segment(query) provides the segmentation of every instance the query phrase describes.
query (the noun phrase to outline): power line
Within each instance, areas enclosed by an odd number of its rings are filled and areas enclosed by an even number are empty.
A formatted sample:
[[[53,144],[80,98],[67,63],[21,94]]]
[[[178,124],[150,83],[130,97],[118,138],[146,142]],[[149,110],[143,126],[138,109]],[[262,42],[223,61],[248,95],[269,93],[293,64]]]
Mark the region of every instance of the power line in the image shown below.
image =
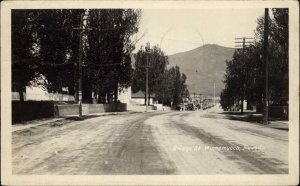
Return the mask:
[[[235,44],[238,44],[236,45],[235,46],[235,47],[244,49],[252,44],[253,44],[253,42],[254,38],[244,37],[240,38],[235,38],[236,42],[235,40]]]
[[[156,35],[150,35],[150,37],[160,38],[162,43],[162,40],[169,40],[173,41],[182,42],[193,44],[202,44],[204,43],[190,41],[188,40],[181,40],[174,38],[170,38],[164,37],[166,36],[166,32],[165,35],[163,35],[163,38]]]

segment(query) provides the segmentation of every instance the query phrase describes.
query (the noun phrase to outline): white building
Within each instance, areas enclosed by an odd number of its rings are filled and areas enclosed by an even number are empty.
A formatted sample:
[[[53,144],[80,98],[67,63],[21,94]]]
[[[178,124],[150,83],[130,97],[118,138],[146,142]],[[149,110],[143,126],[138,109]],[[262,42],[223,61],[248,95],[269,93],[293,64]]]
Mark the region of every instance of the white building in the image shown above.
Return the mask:
[[[131,91],[131,87],[130,87],[126,89],[125,89],[122,91],[118,93],[118,101],[119,99],[121,103],[127,103],[128,106],[130,104],[131,94],[132,96]]]
[[[132,93],[131,98],[132,101],[130,102],[133,104],[140,105],[144,105],[145,103],[145,94],[141,91],[139,91],[135,93]],[[155,97],[154,94],[151,94],[150,97],[150,105],[151,105],[155,104],[155,100],[154,102]]]

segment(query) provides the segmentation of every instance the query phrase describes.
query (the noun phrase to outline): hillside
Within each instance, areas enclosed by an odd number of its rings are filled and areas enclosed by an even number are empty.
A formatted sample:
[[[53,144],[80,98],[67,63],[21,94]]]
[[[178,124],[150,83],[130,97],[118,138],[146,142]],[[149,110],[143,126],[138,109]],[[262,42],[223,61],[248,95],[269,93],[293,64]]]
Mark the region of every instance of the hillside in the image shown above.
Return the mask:
[[[218,45],[212,44],[208,44],[189,51],[175,54],[169,56],[169,65],[172,66],[179,65],[181,72],[187,74],[187,83],[189,91],[191,95],[194,93],[208,95],[213,96],[214,92],[214,86],[213,82],[215,77],[216,92],[216,96],[219,96],[221,91],[224,87],[224,83],[223,83],[226,66],[225,61],[226,59],[229,60],[232,58],[234,52],[234,48],[223,47]]]

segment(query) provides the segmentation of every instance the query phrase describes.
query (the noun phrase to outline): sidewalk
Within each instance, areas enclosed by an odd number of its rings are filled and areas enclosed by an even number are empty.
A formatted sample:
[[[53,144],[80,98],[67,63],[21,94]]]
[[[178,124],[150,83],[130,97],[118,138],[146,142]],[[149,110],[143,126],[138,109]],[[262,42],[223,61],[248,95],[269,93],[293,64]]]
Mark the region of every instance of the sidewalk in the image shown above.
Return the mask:
[[[229,119],[243,121],[248,122],[259,125],[263,125],[263,126],[281,130],[289,130],[289,121],[283,120],[277,120],[274,118],[269,118],[269,123],[266,125],[262,123],[263,117],[263,115],[261,114],[256,113],[255,111],[245,110],[243,115],[240,114],[240,111],[223,111],[223,110],[219,104],[216,106],[206,110],[206,112],[208,112],[219,113],[224,114],[225,117]]]
[[[68,116],[53,118],[45,118],[29,121],[27,121],[23,123],[17,123],[12,125],[12,132],[13,132],[26,129],[37,126],[44,125],[57,122],[62,122],[69,119],[73,119],[75,121],[76,119],[79,120],[78,115],[68,115]],[[98,117],[110,115],[122,115],[138,113],[139,112],[134,112],[130,111],[128,112],[111,112],[99,113],[95,113],[82,116],[84,117],[80,120],[88,119],[92,117]]]
[[[13,132],[26,129],[33,127],[40,126],[38,125],[43,125],[54,122],[60,121],[65,119],[67,118],[49,118],[49,119],[44,118],[42,119],[36,120],[24,122],[25,123],[17,123],[12,125],[12,132]]]
[[[238,120],[252,123],[265,126],[266,127],[268,127],[283,130],[289,130],[289,121],[279,120],[274,119],[276,118],[269,118],[269,122],[267,125],[262,122],[263,121],[263,117],[262,114],[258,114],[255,112],[251,111],[247,111],[242,115],[240,115],[240,112],[224,112],[223,110],[223,113],[225,113],[227,118],[235,120]]]

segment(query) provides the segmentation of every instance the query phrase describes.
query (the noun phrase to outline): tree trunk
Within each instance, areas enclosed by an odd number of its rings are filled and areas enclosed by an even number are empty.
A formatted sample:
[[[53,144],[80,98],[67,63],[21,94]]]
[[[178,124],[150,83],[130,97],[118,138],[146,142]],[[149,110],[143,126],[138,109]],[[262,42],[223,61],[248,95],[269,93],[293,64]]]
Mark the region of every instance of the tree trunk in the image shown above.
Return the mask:
[[[150,104],[150,96],[151,98],[150,94],[151,94],[149,90],[148,92],[148,107]]]
[[[20,102],[21,102],[25,101],[24,94],[25,91],[26,93],[26,88],[25,88],[21,86],[19,87],[18,88],[19,98]]]
[[[243,114],[244,101],[243,97],[241,100],[241,114]]]
[[[252,105],[251,107],[252,100],[251,102],[249,98],[247,98],[247,110],[252,110]]]
[[[20,102],[24,102],[24,98],[23,91],[21,90],[19,90],[19,96]]]
[[[118,98],[118,84],[116,84],[114,88],[114,102],[117,102]]]

